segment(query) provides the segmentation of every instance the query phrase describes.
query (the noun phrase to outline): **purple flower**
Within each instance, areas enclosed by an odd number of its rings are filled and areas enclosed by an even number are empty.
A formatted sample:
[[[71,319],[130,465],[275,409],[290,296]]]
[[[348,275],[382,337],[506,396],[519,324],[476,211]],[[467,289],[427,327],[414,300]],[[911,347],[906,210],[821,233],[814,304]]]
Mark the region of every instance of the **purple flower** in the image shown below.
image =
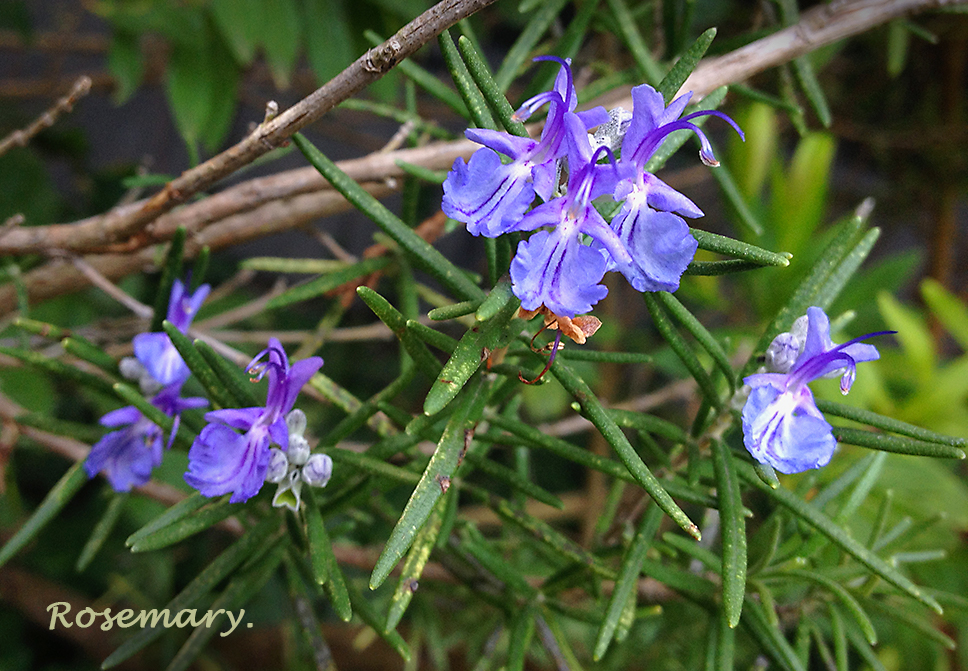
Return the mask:
[[[159,384],[165,386],[183,382],[190,376],[191,372],[165,332],[138,334],[133,341],[135,356],[153,379]],[[193,319],[210,291],[210,285],[202,285],[192,294],[187,294],[183,283],[179,280],[175,280],[171,292],[167,314],[167,319],[183,333],[187,331]]]
[[[189,468],[184,477],[187,483],[206,496],[213,497],[232,492],[231,502],[243,502],[258,493],[265,479],[271,455],[270,443],[278,444],[285,451],[289,445],[289,433],[285,418],[292,408],[300,389],[322,366],[322,359],[313,356],[290,366],[287,357],[278,340],[271,337],[268,346],[247,366],[247,370],[260,378],[268,372],[269,380],[266,407],[218,410],[207,413],[205,417],[209,423],[195,440],[189,452]]]
[[[569,317],[586,312],[607,294],[607,290],[600,282],[607,267],[607,258],[601,249],[583,244],[582,235],[590,236],[611,253],[628,256],[619,239],[591,203],[595,198],[613,190],[619,175],[614,164],[598,164],[598,158],[603,154],[611,154],[607,148],[601,148],[593,154],[582,122],[573,115],[565,121],[569,146],[569,175],[566,195],[538,206],[524,217],[519,226],[519,230],[533,230],[547,226],[554,226],[553,231],[539,231],[520,244],[511,265],[512,288],[525,310],[537,310],[543,304],[554,314]]]
[[[537,193],[545,202],[552,198],[558,184],[558,160],[563,156],[566,143],[566,117],[577,117],[584,130],[608,121],[608,114],[601,107],[577,114],[573,112],[577,102],[568,60],[551,57],[539,57],[534,60],[554,60],[562,65],[552,90],[539,94],[525,102],[515,115],[522,121],[543,105],[549,104],[549,113],[539,141],[488,129],[468,129],[465,134],[468,138],[485,146],[473,154],[468,164],[458,157],[443,185],[444,193],[442,208],[446,215],[467,225],[467,230],[474,235],[493,237],[515,230]],[[508,163],[502,163],[499,153],[513,159]]]
[[[767,358],[782,372],[754,374],[743,380],[753,388],[742,412],[744,443],[755,460],[771,466],[783,473],[795,473],[824,466],[830,461],[836,445],[831,426],[817,408],[807,383],[822,377],[841,376],[841,392],[846,394],[855,380],[857,362],[879,359],[876,347],[859,342],[874,336],[894,333],[889,331],[869,334],[840,345],[834,345],[830,339],[828,318],[820,307],[809,307],[805,318],[801,317],[790,333],[779,334],[770,345]]]
[[[625,202],[610,223],[632,258],[626,261],[614,255],[608,269],[620,270],[637,291],[676,291],[682,274],[693,257],[698,246],[686,223],[678,214],[699,218],[704,214],[692,201],[643,169],[668,135],[676,130],[692,130],[701,140],[701,156],[706,165],[718,165],[706,136],[690,120],[705,115],[719,116],[732,125],[742,137],[742,132],[729,117],[717,111],[700,111],[679,119],[691,97],[691,92],[679,97],[666,108],[662,95],[646,84],[632,89],[633,111],[622,145],[622,166],[624,178],[617,185],[612,197]]]
[[[135,406],[128,406],[108,413],[101,418],[100,424],[110,427],[125,427],[105,435],[93,445],[84,465],[89,478],[93,478],[98,472],[103,472],[111,485],[118,492],[130,491],[132,487],[141,486],[149,480],[152,469],[161,463],[163,451],[163,433],[161,428],[147,418]],[[169,441],[168,447],[177,430],[180,413],[186,409],[204,407],[208,402],[203,398],[183,398],[179,397],[181,382],[165,388],[149,402],[176,419]]]

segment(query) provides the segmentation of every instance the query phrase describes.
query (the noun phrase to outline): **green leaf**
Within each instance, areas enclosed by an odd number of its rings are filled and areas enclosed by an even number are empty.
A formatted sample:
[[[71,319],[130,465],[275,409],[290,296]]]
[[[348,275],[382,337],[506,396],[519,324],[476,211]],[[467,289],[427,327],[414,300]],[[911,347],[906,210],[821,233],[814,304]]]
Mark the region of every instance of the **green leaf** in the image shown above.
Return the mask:
[[[635,537],[623,556],[621,569],[608,605],[605,618],[599,630],[595,645],[593,659],[599,662],[606,652],[615,632],[619,620],[628,602],[637,593],[638,581],[643,561],[661,522],[662,512],[658,506],[653,506],[645,514]]]
[[[965,459],[967,454],[960,448],[933,442],[927,442],[908,438],[893,436],[856,429],[841,427],[833,427],[833,435],[840,442],[856,445],[867,448],[902,454],[952,459]]]
[[[235,107],[238,70],[234,60],[217,33],[204,22],[200,22],[195,38],[173,42],[166,73],[165,90],[178,130],[188,145],[190,154],[197,158],[197,147],[199,142],[204,142],[209,151],[214,151],[222,142],[229,129]]]
[[[715,338],[700,322],[697,318],[670,293],[662,291],[651,294],[672,316],[680,324],[700,343],[723,373],[731,390],[735,390],[736,381],[734,371],[725,352],[720,344]]]
[[[716,28],[709,28],[684,52],[658,85],[657,90],[662,93],[666,106],[670,103],[688,77],[695,69],[715,37],[717,32]]]
[[[105,511],[96,525],[78,557],[75,567],[76,572],[83,572],[88,566],[109,536],[121,515],[128,496],[127,492],[119,493],[112,492],[111,499]]]
[[[279,527],[279,518],[270,514],[250,529],[196,575],[165,607],[173,614],[200,603],[205,596],[228,575],[245,561],[265,548],[270,537]],[[166,630],[161,623],[154,627],[146,626],[126,641],[102,663],[102,669],[108,669],[126,660],[148,645],[163,634]]]
[[[167,547],[206,529],[229,517],[242,511],[244,505],[229,503],[228,496],[203,508],[184,518],[145,535],[131,544],[131,552],[147,552]]]
[[[443,496],[434,507],[427,522],[417,534],[401,569],[400,579],[392,597],[389,611],[384,631],[389,632],[397,627],[418,587],[418,583],[424,568],[436,543],[443,519],[443,511],[446,506],[447,498]]]
[[[61,344],[65,351],[79,358],[95,365],[111,375],[118,375],[118,363],[114,358],[92,343],[80,336],[75,335],[61,340]]]
[[[497,130],[497,126],[482,94],[467,68],[452,40],[449,31],[445,30],[438,37],[438,44],[444,57],[446,66],[459,92],[461,99],[469,112],[469,117],[477,127],[486,129]]]
[[[748,243],[698,229],[690,229],[690,233],[697,241],[700,249],[714,252],[719,254],[732,256],[755,264],[759,266],[773,266],[784,267],[789,266],[792,255],[785,252],[773,252]]]
[[[742,224],[752,233],[757,236],[763,235],[764,228],[759,216],[755,213],[741,193],[731,171],[722,161],[719,165],[710,171],[720,188],[721,192],[736,214],[738,221]]]
[[[653,292],[646,292],[642,295],[656,329],[660,334],[696,381],[706,400],[716,408],[721,408],[722,400],[712,380],[703,367],[697,356],[672,324],[664,309],[660,306],[660,299]]]
[[[192,344],[210,366],[229,394],[235,398],[238,407],[253,407],[263,405],[262,401],[256,393],[253,387],[253,382],[244,369],[237,365],[228,361],[218,353],[205,341],[197,339]]]
[[[950,292],[940,283],[932,278],[925,278],[920,285],[921,294],[925,302],[931,311],[944,326],[947,331],[956,340],[963,350],[968,351],[968,307],[956,296]]]
[[[507,53],[499,69],[494,78],[500,91],[505,92],[521,70],[532,49],[538,42],[567,3],[567,0],[546,0],[533,14],[529,21]]]
[[[390,264],[391,259],[385,256],[367,259],[328,273],[317,278],[289,289],[269,300],[266,305],[266,309],[274,309],[291,305],[295,303],[313,299],[330,292],[341,286],[359,278],[384,269]]]
[[[230,48],[239,66],[246,67],[253,61],[265,20],[263,9],[264,5],[258,0],[209,0],[208,7],[217,28]]]
[[[516,471],[474,452],[469,452],[465,457],[475,468],[496,479],[502,481],[515,490],[542,503],[560,510],[564,509],[564,503],[557,497],[528,479],[522,476]]]
[[[417,532],[426,522],[437,501],[448,488],[460,461],[461,454],[465,447],[465,429],[473,412],[480,412],[487,397],[479,377],[467,385],[441,437],[433,456],[429,462],[393,530],[373,570],[370,581],[370,589],[375,589],[385,581],[394,566],[412,544]]]
[[[803,90],[817,115],[818,119],[825,128],[829,128],[832,122],[831,112],[825,96],[817,78],[812,64],[808,56],[802,56],[793,60],[795,74]]]
[[[319,82],[326,82],[333,78],[354,61],[357,51],[353,42],[353,32],[347,11],[348,5],[338,0],[303,0],[302,5],[305,18],[303,25],[306,39],[306,53],[309,63]]]
[[[349,622],[352,617],[353,609],[345,578],[338,564],[332,545],[315,500],[313,491],[309,488],[305,491],[307,511],[307,523],[312,526],[307,529],[312,535],[310,539],[310,549],[314,566],[314,571],[323,570],[326,578],[323,587],[334,610],[344,622]],[[321,563],[322,567],[318,570],[317,563]]]
[[[510,293],[497,292],[504,302],[500,307],[492,319],[468,330],[462,337],[452,355],[436,378],[426,397],[423,410],[426,415],[435,415],[451,402],[476,372],[487,358],[486,351],[489,347],[493,347],[495,338],[507,328],[507,324],[514,316],[519,305],[518,300]],[[480,314],[485,305],[494,305],[486,299],[478,313]]]
[[[294,258],[281,257],[251,257],[241,261],[240,268],[271,272],[322,275],[346,268],[348,264],[343,261],[328,259]]]
[[[69,468],[61,478],[51,489],[40,504],[24,524],[7,542],[0,550],[0,567],[7,563],[12,557],[22,549],[58,514],[89,479],[82,462],[77,462]]]
[[[877,645],[877,635],[871,620],[855,597],[839,583],[820,573],[801,569],[788,569],[783,571],[783,574],[797,577],[811,581],[823,587],[835,595],[858,625],[870,645]]]
[[[211,501],[197,492],[194,493],[172,505],[163,513],[130,535],[125,541],[125,545],[129,546],[160,529],[183,519]]]
[[[724,611],[730,628],[735,628],[739,623],[745,596],[747,564],[747,547],[745,522],[742,510],[741,490],[733,465],[733,458],[729,449],[722,440],[712,440],[711,445],[713,466],[717,485],[717,494],[720,506],[720,519],[722,530],[722,585]]]
[[[420,370],[430,378],[436,379],[440,370],[440,364],[424,343],[410,330],[406,328],[406,319],[382,296],[368,287],[362,286],[357,288],[357,294],[366,304],[397,336]]]
[[[628,47],[639,69],[640,73],[648,84],[655,86],[663,79],[661,68],[651,54],[625,1],[626,0],[608,0],[608,4],[614,16],[620,32],[620,36]]]
[[[506,671],[524,671],[525,662],[535,628],[535,613],[530,607],[516,609],[513,620],[509,623],[510,637],[508,648]]]
[[[133,32],[114,30],[108,54],[108,69],[116,83],[112,97],[113,102],[117,106],[124,104],[138,88],[144,75],[144,58],[141,52],[139,35]]]
[[[223,609],[228,612],[238,611],[261,590],[273,575],[284,557],[286,550],[286,544],[277,541],[249,570],[231,580],[221,595],[212,604],[208,612],[216,612]],[[165,671],[183,671],[189,667],[218,629],[200,624],[196,627],[167,667]],[[240,617],[244,614],[240,611]]]
[[[285,90],[289,87],[291,74],[295,68],[299,48],[302,42],[301,17],[295,0],[273,0],[270,8],[262,14],[259,32],[268,64],[277,88]]]
[[[482,300],[472,300],[452,304],[430,310],[428,313],[429,318],[436,321],[440,321],[454,319],[476,312],[477,308],[481,305]]]
[[[562,385],[579,403],[585,416],[593,423],[605,439],[615,450],[636,481],[681,528],[698,540],[701,535],[698,528],[672,499],[635,451],[621,430],[598,400],[588,385],[559,359],[554,362],[551,370],[554,376]]]
[[[794,494],[783,488],[771,489],[760,481],[747,464],[736,463],[739,473],[747,482],[765,493],[796,516],[814,528],[872,572],[878,575],[886,581],[941,614],[942,607],[931,597],[923,592],[911,581],[853,538],[844,530],[813,506],[804,502]]]
[[[563,59],[575,58],[585,41],[589,26],[600,5],[600,0],[583,0],[575,15],[571,18],[563,35],[557,40],[551,53]],[[547,62],[539,66],[540,73],[533,78],[522,98],[527,99],[541,92],[551,90],[559,68],[557,63]]]
[[[180,225],[170,240],[164,263],[162,267],[162,272],[155,298],[152,321],[150,327],[150,332],[160,332],[168,311],[171,289],[176,279],[180,279],[182,272],[182,267],[186,229]]]
[[[870,205],[867,201],[855,214],[838,225],[831,240],[821,253],[818,259],[799,284],[793,294],[778,312],[769,326],[764,332],[753,351],[757,353],[763,352],[778,334],[791,327],[795,319],[805,314],[808,307],[814,306],[816,294],[853,246],[853,241],[860,235],[870,211]],[[740,377],[742,378],[757,366],[756,357],[751,357]]]
[[[823,413],[840,417],[869,425],[882,430],[903,435],[922,441],[937,443],[954,447],[968,447],[968,439],[945,435],[863,409],[821,399],[816,399],[817,408]]]
[[[748,598],[744,608],[742,622],[752,636],[756,640],[767,655],[786,671],[806,671],[800,660],[781,632],[770,624],[760,604]]]
[[[300,134],[295,134],[292,140],[315,168],[351,203],[369,217],[388,235],[400,245],[402,249],[416,264],[463,300],[483,298],[483,291],[470,280],[467,276],[387,209],[375,198],[348,176]]]
[[[372,629],[399,654],[404,661],[409,661],[411,657],[410,649],[400,634],[394,630],[386,630],[382,625],[381,620],[372,606],[364,597],[355,590],[350,590],[350,596],[353,608],[363,622]]]
[[[236,400],[229,391],[225,389],[219,378],[195,347],[191,340],[169,321],[165,320],[162,325],[163,331],[167,333],[173,344],[187,366],[195,377],[201,384],[210,400],[222,408],[231,408],[236,407]]]
[[[467,37],[461,35],[457,42],[457,46],[470,74],[479,90],[490,107],[497,115],[506,131],[511,134],[523,137],[530,137],[523,123],[514,118],[514,110],[495,80],[482,56]]]
[[[826,310],[830,307],[850,280],[853,278],[860,266],[869,254],[873,246],[879,238],[881,230],[876,227],[868,231],[854,247],[843,257],[838,265],[816,292],[813,304]]]
[[[0,346],[0,353],[17,359],[29,365],[62,378],[76,382],[80,384],[108,394],[113,394],[111,383],[102,377],[87,372],[58,360],[49,358],[41,353],[8,347]]]

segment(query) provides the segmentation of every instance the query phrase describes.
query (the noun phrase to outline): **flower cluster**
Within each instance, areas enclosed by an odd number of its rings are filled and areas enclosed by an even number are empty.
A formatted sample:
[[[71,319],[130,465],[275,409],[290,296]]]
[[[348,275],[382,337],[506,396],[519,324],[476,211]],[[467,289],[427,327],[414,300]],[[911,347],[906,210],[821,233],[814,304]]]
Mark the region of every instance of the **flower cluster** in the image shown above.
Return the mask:
[[[101,418],[100,424],[110,427],[124,427],[108,433],[93,445],[84,465],[88,476],[93,478],[98,472],[103,472],[113,488],[119,493],[144,484],[150,479],[151,470],[161,463],[164,442],[162,429],[146,417],[135,406],[128,406],[108,413]],[[143,333],[134,338],[135,357],[122,360],[120,370],[126,378],[138,381],[143,392],[151,395],[150,403],[176,420],[167,444],[169,448],[179,423],[180,415],[184,410],[205,407],[208,402],[203,397],[180,398],[181,387],[191,374],[166,333]],[[187,293],[184,284],[176,279],[170,296],[167,318],[183,333],[187,331],[194,317],[210,290],[209,285],[202,285],[193,293]]]
[[[277,444],[284,453],[292,446],[302,455],[305,418],[291,413],[299,390],[324,364],[320,357],[311,357],[291,365],[278,339],[270,338],[268,347],[256,356],[246,368],[257,380],[268,374],[269,383],[265,407],[215,410],[204,415],[208,424],[195,440],[189,452],[189,468],[184,477],[186,482],[205,496],[212,497],[232,492],[231,502],[243,502],[257,494],[268,476],[275,478],[280,471],[279,459],[274,460],[270,444]],[[326,470],[326,480],[331,467],[326,457],[323,465],[317,460],[311,467],[307,448],[305,461],[289,453],[287,462],[302,468],[300,477],[306,477],[306,467],[310,466],[310,484],[325,484],[324,478],[312,475],[316,470]],[[300,439],[291,443],[291,434]],[[270,461],[275,469],[269,473]],[[282,478],[289,472],[287,466]]]
[[[879,359],[876,347],[860,342],[870,337],[894,333],[890,331],[869,334],[835,346],[830,339],[830,324],[827,316],[820,307],[810,307],[805,315],[796,320],[790,332],[780,334],[773,340],[766,353],[767,366],[774,372],[754,374],[745,378],[744,382],[752,388],[742,412],[744,443],[754,459],[783,473],[795,473],[824,466],[830,461],[836,445],[831,426],[816,406],[807,383],[822,377],[841,377],[840,389],[846,395],[855,380],[857,363]]]
[[[277,448],[272,448],[265,481],[279,485],[271,503],[277,507],[286,506],[295,512],[299,510],[302,484],[323,488],[329,481],[332,471],[332,459],[326,454],[311,454],[309,444],[304,435],[307,424],[306,416],[301,410],[295,409],[286,416],[286,422],[289,433],[288,449],[284,452]]]
[[[552,89],[527,100],[515,115],[524,121],[537,109],[548,104],[548,116],[539,141],[492,130],[469,129],[465,136],[485,146],[474,153],[467,164],[458,157],[444,183],[443,211],[450,217],[465,223],[472,234],[494,237],[511,232],[539,231],[520,244],[511,266],[512,287],[524,310],[535,311],[544,306],[550,313],[570,318],[587,311],[608,292],[601,282],[606,271],[617,270],[639,291],[674,291],[698,246],[681,216],[700,217],[703,213],[693,202],[645,170],[646,164],[670,133],[680,130],[694,131],[701,140],[701,158],[709,165],[717,165],[707,138],[691,120],[704,115],[717,115],[743,134],[732,120],[717,111],[698,111],[679,119],[692,95],[683,95],[666,107],[662,95],[646,84],[632,89],[633,113],[618,109],[608,113],[602,107],[575,113],[577,101],[569,61],[547,56],[534,59],[556,61],[562,66]],[[604,194],[624,203],[609,224],[594,206],[593,201]],[[567,170],[566,185],[560,185],[562,170]],[[621,158],[616,160],[613,150],[621,147]],[[543,202],[529,210],[536,196]],[[588,131],[598,125],[599,131],[592,137]]]

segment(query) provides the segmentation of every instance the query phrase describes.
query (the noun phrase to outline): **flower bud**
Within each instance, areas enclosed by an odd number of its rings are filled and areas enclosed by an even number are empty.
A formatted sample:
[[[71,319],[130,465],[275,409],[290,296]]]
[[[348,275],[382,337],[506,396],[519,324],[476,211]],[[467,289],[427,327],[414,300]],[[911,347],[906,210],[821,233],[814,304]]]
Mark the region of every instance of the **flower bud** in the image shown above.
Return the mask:
[[[296,435],[302,437],[307,427],[307,419],[305,414],[302,410],[294,409],[286,417],[286,422],[290,436]]]
[[[332,470],[332,460],[328,455],[320,454],[313,454],[302,468],[302,479],[309,485],[317,487],[324,487],[328,482],[331,476]]]
[[[277,448],[270,449],[270,459],[266,474],[266,481],[272,483],[280,483],[286,475],[289,468],[289,462],[285,453]]]
[[[306,439],[299,435],[291,435],[289,439],[289,445],[287,451],[288,462],[296,466],[301,466],[305,464],[310,455],[310,447]]]
[[[294,468],[280,483],[277,490],[273,498],[272,505],[275,507],[287,507],[294,512],[298,512],[301,499],[301,490],[303,483],[300,479],[299,470]]]

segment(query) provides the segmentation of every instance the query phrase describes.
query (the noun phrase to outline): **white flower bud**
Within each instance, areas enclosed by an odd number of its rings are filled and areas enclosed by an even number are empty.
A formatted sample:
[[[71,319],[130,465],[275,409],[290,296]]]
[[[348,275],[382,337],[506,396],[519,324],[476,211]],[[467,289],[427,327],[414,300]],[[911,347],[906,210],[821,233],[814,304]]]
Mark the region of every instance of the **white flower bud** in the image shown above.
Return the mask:
[[[800,344],[792,333],[781,333],[772,341],[766,352],[766,364],[768,369],[773,372],[784,373],[788,373],[798,357]]]
[[[130,380],[139,380],[148,373],[145,368],[135,357],[124,357],[119,363],[119,371],[124,378]]]
[[[290,436],[296,435],[302,437],[307,427],[307,419],[305,414],[302,410],[294,409],[286,417],[286,422]]]
[[[270,459],[266,474],[266,481],[272,483],[280,483],[286,475],[289,468],[289,462],[285,453],[277,448],[270,449]]]
[[[277,490],[273,498],[272,505],[275,507],[287,507],[294,512],[298,512],[301,500],[301,490],[303,483],[300,477],[300,473],[298,469],[294,469],[280,482]]]
[[[287,451],[288,462],[296,466],[302,466],[310,456],[310,447],[306,439],[299,435],[290,435],[289,440],[289,445]]]
[[[328,455],[320,454],[314,454],[308,460],[302,470],[302,478],[308,485],[318,487],[324,487],[328,482],[331,476],[332,470],[332,460]]]

